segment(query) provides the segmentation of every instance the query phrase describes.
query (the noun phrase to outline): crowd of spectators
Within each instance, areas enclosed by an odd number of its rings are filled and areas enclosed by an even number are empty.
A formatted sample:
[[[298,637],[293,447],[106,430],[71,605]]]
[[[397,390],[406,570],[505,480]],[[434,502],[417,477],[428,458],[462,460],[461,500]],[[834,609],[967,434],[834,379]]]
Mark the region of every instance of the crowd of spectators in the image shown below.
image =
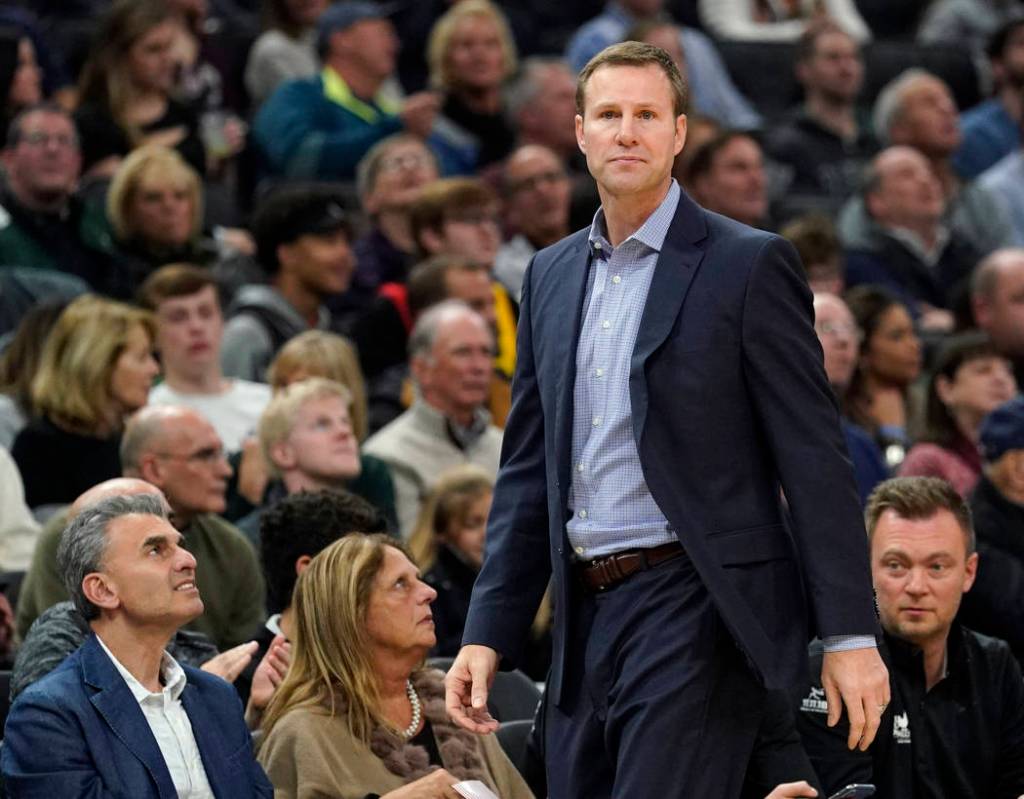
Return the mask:
[[[1024,659],[1024,301],[1024,4],[1016,0],[581,0],[439,0],[400,4],[361,0],[25,0],[0,5],[0,666],[14,667],[15,712],[3,743],[2,770],[10,788],[38,795],[62,778],[33,757],[54,743],[53,718],[98,736],[80,693],[123,676],[158,739],[140,758],[150,771],[118,772],[141,796],[193,784],[219,795],[269,795],[269,783],[290,797],[314,784],[347,797],[440,797],[452,779],[482,779],[508,798],[530,791],[496,744],[456,730],[439,705],[439,681],[422,659],[455,656],[484,551],[486,522],[513,390],[519,305],[532,255],[592,221],[600,200],[577,141],[575,74],[603,47],[629,38],[663,47],[688,81],[688,136],[672,176],[705,209],[786,237],[802,258],[826,372],[876,550],[897,518],[970,533],[949,559],[964,575],[941,634],[960,690],[998,668],[961,747],[928,738],[930,725],[955,724],[947,710],[899,704],[883,720],[889,736],[875,746],[873,774],[888,796],[1009,797],[1024,795],[1024,693],[1017,662]],[[782,742],[804,737],[806,755],[763,740],[755,751],[821,788],[872,780],[870,758],[844,761],[820,716],[815,685],[779,717]],[[907,673],[905,645],[933,646],[886,617],[883,574],[876,572],[887,655],[909,694],[923,690]],[[542,683],[550,658],[551,601],[546,597],[536,617],[523,670]],[[164,747],[182,719],[150,720],[158,703],[186,709],[195,735],[177,755]],[[752,767],[747,784],[759,798],[787,775]],[[90,762],[113,757],[102,735],[68,750]],[[914,763],[896,758],[911,732],[923,755]],[[235,683],[242,707],[212,681],[211,673]],[[225,744],[198,729],[197,702]],[[938,760],[967,765],[934,783]],[[264,730],[256,751],[242,732],[242,708],[250,730]],[[983,703],[1016,703],[1000,722]],[[218,752],[236,763],[226,776],[211,765]],[[532,791],[544,790],[520,758]]]

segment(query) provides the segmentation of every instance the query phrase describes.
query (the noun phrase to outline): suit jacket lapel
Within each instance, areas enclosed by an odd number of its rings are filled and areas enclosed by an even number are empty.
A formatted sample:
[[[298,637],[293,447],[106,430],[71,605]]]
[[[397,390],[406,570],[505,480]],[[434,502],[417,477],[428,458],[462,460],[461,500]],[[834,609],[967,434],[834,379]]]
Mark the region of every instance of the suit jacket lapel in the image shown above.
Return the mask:
[[[215,796],[230,796],[232,786],[226,783],[224,768],[226,762],[224,758],[231,753],[223,750],[222,742],[225,731],[210,715],[197,695],[198,690],[192,683],[187,683],[181,695],[181,701],[191,724],[209,784]]]
[[[89,699],[116,736],[126,748],[142,762],[156,786],[160,797],[175,798],[177,793],[161,752],[139,705],[122,677],[93,634],[87,640],[83,647],[81,663],[84,682],[97,690]]]
[[[706,236],[706,224],[703,210],[681,192],[677,210],[662,247],[654,272],[631,359],[629,383],[634,438],[639,448],[648,408],[648,390],[643,367],[649,357],[661,346],[673,329],[694,276],[704,255],[704,250],[695,245]]]

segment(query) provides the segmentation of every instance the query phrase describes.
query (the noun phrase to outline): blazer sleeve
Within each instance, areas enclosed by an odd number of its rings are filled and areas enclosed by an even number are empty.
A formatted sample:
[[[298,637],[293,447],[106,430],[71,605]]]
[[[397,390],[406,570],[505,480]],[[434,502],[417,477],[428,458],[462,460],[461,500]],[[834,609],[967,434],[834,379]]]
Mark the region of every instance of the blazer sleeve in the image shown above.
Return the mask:
[[[519,662],[529,629],[551,575],[551,567],[545,446],[545,421],[538,384],[533,346],[532,285],[536,262],[534,258],[528,267],[524,279],[517,339],[517,361],[512,388],[512,405],[506,422],[499,470],[488,524],[484,564],[475,584],[463,639],[463,644],[481,644],[495,649],[508,667]]]
[[[875,635],[877,627],[872,596],[867,542],[855,480],[841,431],[837,404],[824,371],[822,351],[814,330],[811,296],[795,249],[787,241],[773,236],[762,245],[748,279],[742,321],[744,371],[756,411],[766,436],[790,510],[815,630],[820,638],[838,635]]]
[[[5,726],[0,763],[7,795],[27,799],[51,799],[58,796],[70,799],[115,799],[117,795],[104,782],[88,749],[85,732],[70,708],[58,698],[39,691],[29,691],[22,695],[12,708]]]

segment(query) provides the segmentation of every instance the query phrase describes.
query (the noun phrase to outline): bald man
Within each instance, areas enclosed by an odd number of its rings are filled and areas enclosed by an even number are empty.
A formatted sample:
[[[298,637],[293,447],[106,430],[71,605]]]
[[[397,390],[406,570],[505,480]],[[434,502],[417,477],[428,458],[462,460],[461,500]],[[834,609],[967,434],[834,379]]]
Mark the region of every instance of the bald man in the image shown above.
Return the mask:
[[[55,515],[45,527],[25,579],[16,616],[17,629],[21,637],[45,609],[68,597],[56,569],[55,554],[62,530],[77,511],[100,499],[115,494],[162,491],[170,508],[174,526],[184,534],[184,545],[197,560],[197,584],[204,601],[205,612],[184,627],[206,634],[223,651],[244,642],[265,617],[263,579],[253,547],[235,527],[216,515],[224,510],[226,479],[230,473],[219,439],[211,424],[193,409],[172,405],[144,407],[129,422],[123,435],[120,454],[124,478],[107,481],[82,494],[66,512]]]

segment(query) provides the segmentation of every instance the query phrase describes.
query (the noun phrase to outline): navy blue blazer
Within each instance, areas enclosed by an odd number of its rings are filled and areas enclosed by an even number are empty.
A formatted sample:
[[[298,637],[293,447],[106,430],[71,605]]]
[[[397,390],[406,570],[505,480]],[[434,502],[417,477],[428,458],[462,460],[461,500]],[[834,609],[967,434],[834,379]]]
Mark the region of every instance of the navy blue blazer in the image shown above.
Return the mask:
[[[704,210],[683,194],[658,260],[631,360],[629,386],[635,439],[647,486],[690,556],[721,617],[758,676],[769,689],[794,685],[806,674],[808,627],[820,636],[877,632],[860,504],[814,327],[811,297],[796,251],[785,240]],[[463,641],[496,648],[504,665],[515,665],[549,576],[553,578],[555,621],[550,697],[559,702],[570,612],[571,549],[565,533],[568,512],[575,361],[590,260],[586,229],[536,254],[524,280],[513,396],[487,533],[486,560],[475,586]],[[795,534],[784,527],[780,488],[785,490]]]
[[[140,707],[120,674],[93,634],[54,671],[24,691],[12,707],[6,723],[0,760],[7,793],[13,799],[51,799],[71,797],[142,799],[149,797],[174,799],[178,796],[156,741]],[[232,686],[220,678],[183,665],[188,681],[180,697],[191,724],[209,783],[216,797],[226,799],[273,796],[273,788],[255,757],[239,699]]]

